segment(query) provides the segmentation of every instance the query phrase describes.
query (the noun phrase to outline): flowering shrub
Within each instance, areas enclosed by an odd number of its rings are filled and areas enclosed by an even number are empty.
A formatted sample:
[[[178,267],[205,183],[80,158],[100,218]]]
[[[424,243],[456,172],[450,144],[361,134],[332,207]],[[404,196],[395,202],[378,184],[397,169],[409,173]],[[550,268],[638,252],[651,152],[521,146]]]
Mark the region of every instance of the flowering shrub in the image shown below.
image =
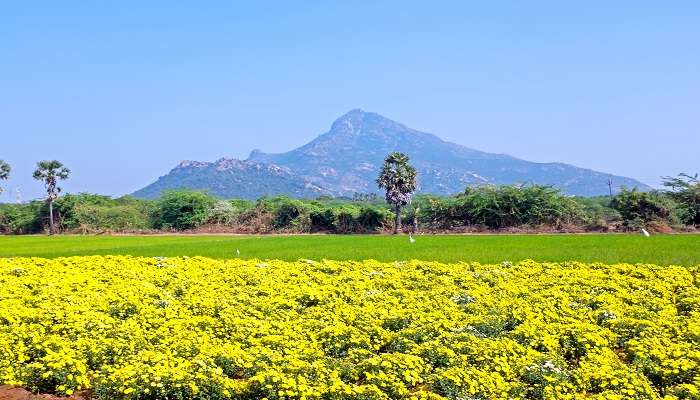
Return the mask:
[[[89,388],[100,399],[397,399],[700,399],[700,269],[648,265],[521,262],[495,265],[469,263],[447,264],[417,261],[389,263],[374,262],[218,260],[202,258],[147,258],[109,256],[50,259],[24,258],[0,259],[0,382],[63,395]]]

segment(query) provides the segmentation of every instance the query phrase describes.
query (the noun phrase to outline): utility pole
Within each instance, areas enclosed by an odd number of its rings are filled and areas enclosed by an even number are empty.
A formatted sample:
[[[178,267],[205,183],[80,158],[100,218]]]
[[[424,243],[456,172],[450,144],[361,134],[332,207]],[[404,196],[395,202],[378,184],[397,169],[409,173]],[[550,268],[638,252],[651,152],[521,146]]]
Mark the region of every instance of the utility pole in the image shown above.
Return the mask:
[[[613,182],[612,179],[608,179],[607,182],[608,187],[609,185],[609,194],[611,201],[613,198],[612,186]]]

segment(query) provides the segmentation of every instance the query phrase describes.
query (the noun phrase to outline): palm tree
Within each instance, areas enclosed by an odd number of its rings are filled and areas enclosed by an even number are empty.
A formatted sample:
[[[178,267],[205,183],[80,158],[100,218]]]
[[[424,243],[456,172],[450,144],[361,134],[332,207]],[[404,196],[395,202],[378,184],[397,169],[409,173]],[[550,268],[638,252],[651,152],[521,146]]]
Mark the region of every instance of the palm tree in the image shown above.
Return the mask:
[[[10,165],[3,160],[0,159],[0,180],[6,180],[8,179],[10,175],[11,169]],[[0,189],[0,195],[3,191],[2,187],[1,186]]]
[[[68,178],[70,173],[69,169],[65,167],[62,163],[56,160],[45,160],[37,163],[37,167],[33,174],[34,179],[43,181],[46,187],[47,193],[47,199],[49,206],[49,217],[50,227],[49,232],[51,235],[54,231],[53,203],[61,191],[61,187],[57,186],[58,180],[64,180]]]
[[[377,183],[379,187],[386,190],[386,201],[394,207],[395,214],[394,235],[399,232],[401,225],[401,208],[410,203],[412,194],[417,189],[416,170],[408,163],[409,158],[405,153],[393,152],[388,155],[384,161]]]

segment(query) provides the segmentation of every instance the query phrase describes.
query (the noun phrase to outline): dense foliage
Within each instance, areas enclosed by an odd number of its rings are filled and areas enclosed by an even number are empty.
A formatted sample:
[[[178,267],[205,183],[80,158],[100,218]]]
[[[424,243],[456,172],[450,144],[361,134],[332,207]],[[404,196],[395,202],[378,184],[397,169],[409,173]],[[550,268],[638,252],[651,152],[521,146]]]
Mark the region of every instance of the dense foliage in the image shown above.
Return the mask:
[[[107,196],[87,194],[79,195],[65,195],[56,201],[55,206],[59,214],[62,229],[67,231],[88,232],[97,230],[116,231],[131,231],[147,229],[151,228],[149,209],[149,204],[131,197],[125,197],[114,199]]]
[[[647,192],[642,192],[635,189],[631,190],[624,190],[619,194],[613,198],[611,204],[621,215],[625,225],[632,229],[637,229],[644,228],[649,222],[667,222],[672,218],[675,205],[671,198],[657,191]]]
[[[54,204],[57,226],[61,231],[70,232],[133,231],[152,228],[148,203],[129,197],[114,199],[107,196],[88,194],[68,194],[56,199]],[[29,203],[19,205],[11,204],[0,204],[0,231],[8,233],[24,234],[41,232],[48,224],[48,204],[43,201],[34,201]]]
[[[200,192],[186,191],[171,191],[165,193],[161,198],[156,201],[154,209],[154,227],[157,229],[173,229],[180,230],[191,229],[206,223],[209,215],[209,211],[215,205],[215,201],[212,197]]]
[[[116,199],[92,194],[64,195],[54,202],[56,225],[60,231],[85,233],[204,229],[210,231],[249,233],[311,233],[315,232],[346,233],[389,232],[393,225],[393,207],[375,196],[356,196],[352,199],[338,199],[323,197],[313,200],[300,200],[282,196],[262,198],[256,201],[217,199],[201,192],[172,191],[157,200],[140,200],[128,196]],[[482,186],[466,189],[464,193],[450,197],[419,195],[413,198],[411,205],[403,207],[401,218],[410,223],[416,211],[420,230],[429,231],[526,229],[580,231],[637,230],[643,228],[654,231],[668,231],[672,229],[693,229],[700,224],[700,185],[692,182],[669,191],[642,192],[635,190],[624,190],[611,199],[607,197],[582,198],[566,196],[554,188],[546,186]],[[23,204],[0,204],[0,233],[37,233],[45,230],[49,219],[48,205],[40,200]]]
[[[44,224],[42,220],[44,202],[36,201],[24,204],[0,204],[0,232],[5,233],[22,234],[26,234],[42,232],[44,228]]]
[[[671,189],[669,195],[678,203],[678,216],[681,221],[688,225],[700,225],[700,181],[697,173],[693,176],[686,174],[681,174],[675,178],[667,177],[663,184]]]
[[[434,262],[345,262],[301,260],[297,262],[242,260],[217,261],[203,258],[92,257],[55,259],[18,258],[0,260],[0,382],[66,395],[89,387],[98,399],[408,399],[697,399],[700,393],[700,270],[696,267],[661,267],[650,265],[519,262],[485,265],[474,263],[442,264]]]
[[[525,187],[503,186],[483,186],[475,188],[468,188],[465,193],[452,198],[426,198],[422,207],[422,219],[431,224],[440,225],[446,228],[468,225],[484,226],[494,229],[522,226],[540,226],[545,225],[557,227],[580,224],[587,220],[582,206],[573,198],[564,196],[557,190],[550,187],[536,185]]]

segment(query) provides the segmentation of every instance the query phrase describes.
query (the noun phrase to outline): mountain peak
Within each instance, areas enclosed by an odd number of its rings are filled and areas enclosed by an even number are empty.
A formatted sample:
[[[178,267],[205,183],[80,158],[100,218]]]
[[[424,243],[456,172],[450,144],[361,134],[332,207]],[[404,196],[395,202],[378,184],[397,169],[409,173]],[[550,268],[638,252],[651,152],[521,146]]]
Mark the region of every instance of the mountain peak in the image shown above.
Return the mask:
[[[357,108],[349,111],[334,121],[329,132],[336,134],[354,134],[375,132],[382,131],[401,131],[408,130],[407,127],[399,123],[374,112],[368,112]]]
[[[281,154],[265,153],[259,150],[253,150],[247,160],[223,159],[212,162],[185,161],[167,175],[135,194],[144,197],[156,197],[164,190],[183,187],[211,190],[212,194],[223,197],[240,197],[254,199],[262,195],[283,194],[299,197],[329,194],[336,196],[348,196],[356,192],[363,193],[378,192],[375,180],[386,154],[397,150],[410,155],[413,163],[418,171],[421,191],[439,195],[459,193],[469,186],[484,184],[517,184],[525,182],[556,186],[568,194],[583,195],[606,195],[609,191],[608,180],[613,179],[616,190],[621,186],[649,189],[645,184],[629,178],[620,177],[559,163],[535,163],[504,155],[483,152],[445,141],[432,134],[418,131],[375,113],[358,109],[350,110],[333,122],[331,129],[303,146]]]
[[[248,160],[253,160],[257,159],[266,155],[266,153],[261,150],[256,148],[251,151],[248,157]]]
[[[190,168],[204,168],[211,164],[207,162],[194,161],[190,160],[184,160],[177,164],[175,168],[179,168],[183,169]]]
[[[335,120],[331,126],[331,131],[333,132],[352,133],[358,130],[365,118],[366,114],[362,109],[357,108],[351,110]]]
[[[355,108],[348,111],[348,112],[339,118],[339,119],[342,118],[349,116],[358,115],[363,115],[367,113],[362,109],[360,108]]]

